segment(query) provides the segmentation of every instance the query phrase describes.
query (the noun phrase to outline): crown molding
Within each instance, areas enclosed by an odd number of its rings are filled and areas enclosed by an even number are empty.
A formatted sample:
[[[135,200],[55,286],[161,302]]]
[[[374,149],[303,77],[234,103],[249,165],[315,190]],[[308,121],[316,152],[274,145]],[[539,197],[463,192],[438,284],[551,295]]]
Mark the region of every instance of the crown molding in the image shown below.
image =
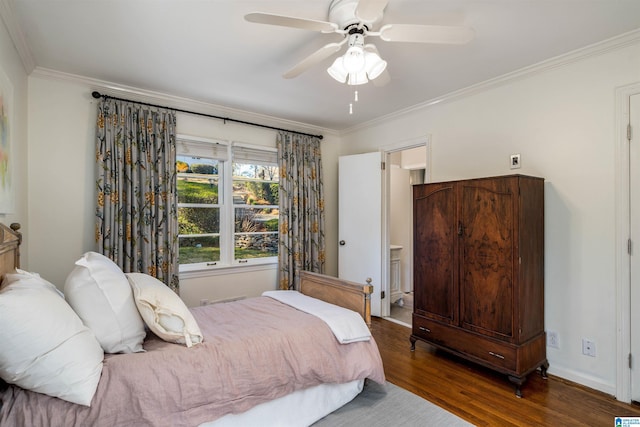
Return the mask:
[[[33,55],[28,45],[24,34],[15,16],[12,5],[12,0],[0,0],[0,15],[6,27],[12,41],[17,51],[27,75],[29,75],[35,69],[36,65]]]
[[[413,112],[421,111],[439,104],[450,102],[519,80],[543,73],[550,70],[568,65],[587,58],[623,48],[640,42],[640,28],[609,39],[560,55],[483,82],[437,97],[415,105],[357,125],[341,131],[340,135],[345,135],[392,120]]]
[[[307,133],[321,133],[339,137],[401,117],[410,113],[421,111],[439,104],[450,102],[520,80],[594,56],[640,43],[640,29],[631,31],[615,37],[563,54],[500,76],[420,103],[351,127],[343,130],[330,129],[233,108],[153,91],[149,91],[129,86],[43,68],[36,66],[23,34],[16,22],[11,6],[12,0],[0,0],[0,15],[4,21],[28,74],[49,78],[70,81],[86,85],[107,95],[130,98],[141,102],[162,103],[170,107],[215,115],[229,115],[236,119],[255,122],[269,126],[284,127]]]
[[[68,73],[40,67],[36,67],[31,74],[32,76],[54,80],[60,80],[88,86],[89,91],[97,91],[104,95],[129,99],[133,101],[161,104],[166,107],[231,118],[268,126],[283,128],[305,133],[339,136],[337,130],[315,126],[300,122],[228,107],[154,91],[146,90],[134,87]]]

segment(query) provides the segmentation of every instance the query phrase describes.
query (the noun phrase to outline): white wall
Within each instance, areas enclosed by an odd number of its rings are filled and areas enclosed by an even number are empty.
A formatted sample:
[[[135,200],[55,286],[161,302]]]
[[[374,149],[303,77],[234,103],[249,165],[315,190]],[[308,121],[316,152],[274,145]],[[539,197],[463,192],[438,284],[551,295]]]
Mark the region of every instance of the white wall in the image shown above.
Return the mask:
[[[90,96],[95,87],[81,79],[36,70],[29,78],[29,150],[28,165],[31,172],[28,190],[30,215],[27,227],[30,245],[27,257],[30,267],[62,289],[66,277],[73,268],[75,262],[84,252],[95,249],[94,227],[95,173],[95,125],[97,101]],[[239,271],[227,270],[223,273],[205,277],[197,274],[181,275],[181,296],[189,306],[198,305],[201,299],[214,301],[243,296],[257,296],[265,290],[275,289],[277,282],[277,272],[273,265],[261,268]],[[177,132],[181,134],[238,141],[267,146],[275,146],[276,131],[182,113],[178,113]],[[337,210],[337,156],[338,138],[326,133],[321,147],[328,158],[325,168],[325,180],[326,203],[328,212],[327,227],[334,230],[338,221],[332,213]],[[337,273],[337,257],[331,253],[327,260],[327,274]],[[337,236],[328,236],[327,244],[335,247]],[[156,103],[168,105],[160,98]],[[287,129],[287,122],[280,126]],[[155,102],[146,98],[145,102]]]
[[[343,145],[352,153],[372,151],[389,144],[427,134],[431,134],[431,181],[511,174],[509,159],[511,154],[520,153],[522,168],[515,172],[545,177],[545,327],[559,334],[560,348],[547,350],[552,373],[615,395],[616,344],[615,181],[616,165],[615,88],[640,81],[640,43],[592,56],[488,87],[465,96],[417,109],[354,131],[343,137]],[[597,358],[581,355],[581,341],[584,336],[596,342]]]
[[[6,77],[12,88],[13,105],[9,106],[11,121],[10,125],[11,155],[12,180],[14,193],[14,212],[0,214],[0,221],[7,225],[16,222],[20,223],[23,227],[22,231],[27,235],[25,228],[27,221],[27,126],[27,75],[17,52],[14,47],[3,21],[0,18],[0,70]],[[21,248],[23,255],[27,251],[28,243],[24,242]],[[27,268],[28,264],[26,257],[22,256],[23,268]]]
[[[86,88],[81,85],[68,83],[60,80],[48,80],[30,77],[29,82],[29,205],[29,220],[27,228],[30,246],[27,253],[30,269],[37,272],[62,289],[66,277],[74,267],[74,263],[84,252],[95,249],[94,219],[95,181],[94,173],[95,155],[94,141],[96,113],[95,102]]]

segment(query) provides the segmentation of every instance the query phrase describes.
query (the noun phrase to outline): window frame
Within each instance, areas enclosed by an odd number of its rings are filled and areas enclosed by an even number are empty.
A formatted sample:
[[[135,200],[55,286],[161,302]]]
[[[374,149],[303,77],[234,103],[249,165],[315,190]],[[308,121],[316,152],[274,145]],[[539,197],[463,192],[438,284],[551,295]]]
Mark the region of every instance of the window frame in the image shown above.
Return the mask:
[[[188,156],[208,158],[218,160],[219,171],[218,202],[220,217],[220,260],[188,264],[179,264],[179,272],[195,277],[204,275],[208,272],[212,274],[235,269],[246,271],[265,268],[271,268],[278,263],[278,256],[235,259],[235,208],[255,208],[255,206],[242,204],[233,204],[233,166],[234,160],[233,151],[234,147],[246,148],[260,152],[271,152],[277,156],[277,148],[218,139],[212,139],[180,134],[176,136],[177,156]],[[206,149],[208,143],[220,150],[224,146],[225,154],[219,156],[203,154],[200,149]],[[196,148],[197,153],[189,153],[192,147]],[[244,157],[239,163],[248,163]],[[257,164],[261,164],[259,160],[254,160]],[[182,207],[179,202],[176,207]],[[267,205],[279,207],[278,205]]]

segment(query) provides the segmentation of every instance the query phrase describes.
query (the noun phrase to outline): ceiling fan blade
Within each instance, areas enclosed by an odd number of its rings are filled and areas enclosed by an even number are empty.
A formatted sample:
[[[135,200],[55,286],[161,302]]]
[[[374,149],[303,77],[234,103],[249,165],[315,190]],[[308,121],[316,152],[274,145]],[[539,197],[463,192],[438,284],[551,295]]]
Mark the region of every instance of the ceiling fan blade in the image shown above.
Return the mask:
[[[355,14],[361,21],[368,22],[374,22],[378,20],[382,17],[384,9],[385,9],[388,3],[388,0],[360,0],[357,5],[355,10]]]
[[[466,44],[474,38],[475,33],[473,29],[466,27],[404,24],[390,24],[382,27],[379,32],[380,38],[385,41],[394,42],[408,42],[427,43],[450,44]]]
[[[329,43],[313,53],[301,61],[283,75],[284,78],[292,78],[296,77],[309,68],[315,65],[335,53],[339,51],[342,46],[347,39],[339,43]]]
[[[287,16],[260,12],[255,12],[245,15],[245,20],[249,22],[281,26],[328,33],[336,31],[338,28],[337,24],[329,22]]]

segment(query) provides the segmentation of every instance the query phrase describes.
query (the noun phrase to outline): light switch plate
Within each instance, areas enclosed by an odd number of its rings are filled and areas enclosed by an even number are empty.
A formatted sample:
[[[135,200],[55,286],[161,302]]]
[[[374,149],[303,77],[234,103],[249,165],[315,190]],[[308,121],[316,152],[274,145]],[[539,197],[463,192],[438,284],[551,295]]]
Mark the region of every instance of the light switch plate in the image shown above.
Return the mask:
[[[521,167],[520,156],[520,154],[514,154],[510,156],[510,168],[513,169],[517,169]]]

